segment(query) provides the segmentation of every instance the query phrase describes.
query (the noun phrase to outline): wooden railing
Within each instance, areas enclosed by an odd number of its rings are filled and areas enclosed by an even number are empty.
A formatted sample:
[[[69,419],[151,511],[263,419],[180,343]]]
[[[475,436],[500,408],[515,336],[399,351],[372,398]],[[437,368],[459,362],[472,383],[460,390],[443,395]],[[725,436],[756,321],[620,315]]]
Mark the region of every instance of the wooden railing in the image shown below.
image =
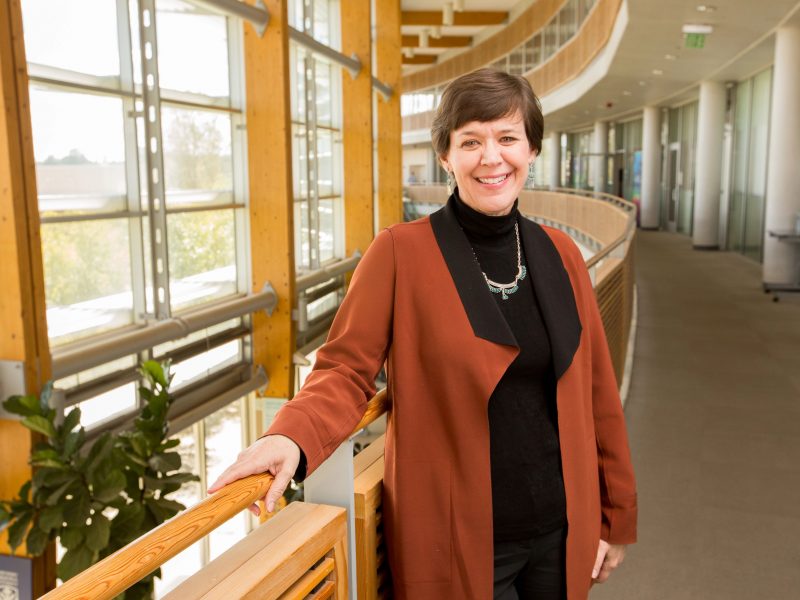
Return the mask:
[[[42,600],[110,600],[147,575],[173,557],[264,496],[272,482],[273,478],[269,473],[251,476],[234,482],[168,521],[69,580],[44,596]],[[371,423],[385,412],[387,404],[386,391],[382,390],[369,402],[366,412],[354,431],[359,431]],[[261,534],[268,540],[272,534],[268,533]],[[239,596],[228,596],[228,600]]]

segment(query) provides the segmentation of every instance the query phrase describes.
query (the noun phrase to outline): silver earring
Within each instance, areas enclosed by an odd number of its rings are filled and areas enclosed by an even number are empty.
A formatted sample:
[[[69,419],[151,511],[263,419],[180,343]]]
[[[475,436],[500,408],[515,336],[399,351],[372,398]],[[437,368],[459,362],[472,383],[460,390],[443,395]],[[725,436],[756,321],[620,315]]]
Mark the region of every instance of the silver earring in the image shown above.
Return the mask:
[[[527,187],[532,188],[533,188],[535,183],[534,178],[534,164],[533,162],[529,164],[529,165],[527,181]]]
[[[447,187],[448,195],[452,195],[456,186],[456,182],[454,174],[452,171],[448,171],[447,180]]]

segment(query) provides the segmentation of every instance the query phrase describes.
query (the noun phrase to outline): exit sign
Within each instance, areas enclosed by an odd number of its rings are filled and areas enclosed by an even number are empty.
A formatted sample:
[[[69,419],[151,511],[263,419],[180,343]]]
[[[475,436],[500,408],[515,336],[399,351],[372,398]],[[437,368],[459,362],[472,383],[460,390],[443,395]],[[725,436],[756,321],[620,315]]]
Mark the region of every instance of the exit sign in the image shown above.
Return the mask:
[[[686,33],[685,36],[685,46],[688,48],[702,49],[704,47],[706,35],[701,33]]]

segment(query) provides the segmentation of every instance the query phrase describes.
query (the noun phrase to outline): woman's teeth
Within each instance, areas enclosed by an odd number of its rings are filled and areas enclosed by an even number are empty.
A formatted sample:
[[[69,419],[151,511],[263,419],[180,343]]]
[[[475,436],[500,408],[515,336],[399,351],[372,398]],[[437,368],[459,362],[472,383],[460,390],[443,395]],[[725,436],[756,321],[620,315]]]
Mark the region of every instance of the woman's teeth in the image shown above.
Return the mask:
[[[505,180],[508,176],[508,174],[497,177],[491,178],[477,178],[479,182],[486,184],[496,184],[501,182]]]

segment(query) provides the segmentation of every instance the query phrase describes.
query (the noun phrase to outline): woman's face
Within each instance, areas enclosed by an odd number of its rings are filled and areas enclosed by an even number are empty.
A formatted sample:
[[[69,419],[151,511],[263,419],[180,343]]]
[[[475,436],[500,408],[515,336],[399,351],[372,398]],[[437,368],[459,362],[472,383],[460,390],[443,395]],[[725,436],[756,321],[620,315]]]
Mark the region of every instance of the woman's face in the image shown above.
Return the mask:
[[[494,216],[508,214],[526,181],[529,167],[536,157],[536,149],[531,149],[526,135],[524,123],[519,113],[488,122],[471,121],[450,134],[450,148],[447,155],[440,160],[444,168],[454,173],[461,200],[474,209],[482,213]]]

